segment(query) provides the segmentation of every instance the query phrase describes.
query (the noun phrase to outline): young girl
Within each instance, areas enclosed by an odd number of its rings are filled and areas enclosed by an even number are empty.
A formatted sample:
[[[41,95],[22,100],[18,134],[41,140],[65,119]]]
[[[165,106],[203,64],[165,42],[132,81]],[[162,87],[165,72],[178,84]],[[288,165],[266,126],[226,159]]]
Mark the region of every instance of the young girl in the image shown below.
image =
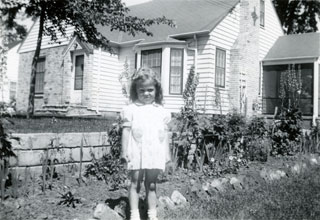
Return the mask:
[[[152,69],[146,68],[141,68],[132,78],[130,93],[130,98],[132,103],[127,106],[123,109],[123,115],[122,152],[122,156],[127,162],[127,166],[130,171],[131,184],[129,189],[130,217],[131,220],[139,220],[140,218],[138,206],[140,186],[141,181],[144,174],[145,178],[144,184],[146,192],[146,198],[148,205],[148,216],[150,220],[157,220],[156,203],[157,203],[156,190],[156,181],[160,170],[165,170],[165,165],[170,159],[169,147],[167,133],[167,125],[171,118],[170,113],[163,108],[162,103],[163,96],[161,86],[156,74]]]

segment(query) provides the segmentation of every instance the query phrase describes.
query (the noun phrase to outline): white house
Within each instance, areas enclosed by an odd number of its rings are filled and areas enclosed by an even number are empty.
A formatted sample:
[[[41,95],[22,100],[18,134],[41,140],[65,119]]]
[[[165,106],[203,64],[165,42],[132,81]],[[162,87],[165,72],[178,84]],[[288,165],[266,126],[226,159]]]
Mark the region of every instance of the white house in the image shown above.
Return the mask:
[[[112,31],[107,27],[97,27],[102,34],[108,38],[115,53],[111,54],[107,51],[86,44],[74,38],[67,39],[61,38],[61,44],[50,43],[49,37],[44,37],[41,48],[40,58],[37,69],[35,102],[36,112],[55,111],[68,115],[89,112],[103,114],[110,112],[119,112],[126,102],[126,98],[122,94],[119,78],[126,63],[131,72],[142,66],[148,66],[160,73],[164,95],[164,107],[173,112],[178,112],[183,104],[182,94],[189,71],[193,65],[199,76],[199,82],[196,97],[198,107],[205,108],[207,113],[224,114],[235,108],[249,115],[253,114],[261,103],[262,79],[262,61],[278,37],[283,35],[282,29],[271,0],[154,0],[130,7],[130,14],[148,18],[165,16],[176,21],[176,29],[165,25],[152,26],[153,38],[140,34],[134,37],[122,32]],[[20,56],[17,110],[25,113],[27,109],[32,58],[34,53],[39,24],[36,22],[19,49]],[[74,30],[70,27],[67,32],[71,37]]]

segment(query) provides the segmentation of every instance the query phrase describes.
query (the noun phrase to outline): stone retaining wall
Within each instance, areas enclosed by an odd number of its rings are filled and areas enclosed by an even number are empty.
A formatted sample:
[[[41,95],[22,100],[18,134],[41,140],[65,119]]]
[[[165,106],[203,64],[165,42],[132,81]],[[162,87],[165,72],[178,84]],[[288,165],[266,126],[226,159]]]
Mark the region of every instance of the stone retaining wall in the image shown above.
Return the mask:
[[[42,162],[48,153],[48,159],[57,161],[57,167],[61,167],[62,165],[71,164],[79,165],[81,152],[81,147],[82,145],[83,153],[82,161],[85,165],[92,160],[93,156],[96,158],[100,158],[105,154],[109,152],[109,145],[107,132],[94,132],[90,133],[44,133],[22,134],[18,133],[12,134],[11,142],[12,142],[13,149],[17,156],[17,159],[12,158],[10,165],[21,171],[29,167],[31,170],[38,171],[42,170]]]

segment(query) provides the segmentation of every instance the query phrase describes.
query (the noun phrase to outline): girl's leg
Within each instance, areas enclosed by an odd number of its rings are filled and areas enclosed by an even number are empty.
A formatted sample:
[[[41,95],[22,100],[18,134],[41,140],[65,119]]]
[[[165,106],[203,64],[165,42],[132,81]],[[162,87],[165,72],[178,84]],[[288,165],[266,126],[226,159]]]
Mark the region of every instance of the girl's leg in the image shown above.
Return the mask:
[[[145,180],[146,196],[148,204],[148,215],[149,219],[157,219],[156,216],[157,216],[156,209],[157,202],[156,189],[156,184],[157,178],[159,174],[160,170],[156,169],[147,169],[145,172]]]
[[[130,217],[131,220],[140,220],[139,209],[138,207],[139,203],[139,194],[141,186],[141,180],[143,176],[143,170],[132,170],[130,173],[131,178],[131,182],[129,190],[129,199],[131,216]]]

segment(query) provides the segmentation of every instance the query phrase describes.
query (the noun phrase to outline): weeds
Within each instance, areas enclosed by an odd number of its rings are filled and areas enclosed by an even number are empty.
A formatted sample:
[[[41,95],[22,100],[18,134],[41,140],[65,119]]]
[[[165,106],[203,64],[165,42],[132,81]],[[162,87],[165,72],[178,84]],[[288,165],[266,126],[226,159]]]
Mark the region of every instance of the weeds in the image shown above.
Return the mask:
[[[1,184],[0,182],[1,194],[1,200],[3,201],[5,197],[5,183],[7,179],[9,172],[10,160],[9,162],[10,157],[16,157],[15,153],[13,151],[11,143],[8,139],[8,135],[4,130],[2,118],[1,117],[0,124],[0,178]]]
[[[110,154],[103,155],[103,157],[99,159],[96,159],[93,154],[93,159],[92,163],[86,166],[85,173],[85,177],[92,176],[99,180],[104,180],[110,190],[114,190],[125,187],[125,181],[127,178],[127,172],[123,163],[120,157],[121,151],[121,143],[122,127],[122,123],[121,118],[118,118],[117,122],[113,124],[112,129],[108,132],[109,142],[111,146]]]
[[[76,204],[82,203],[80,202],[82,201],[78,198],[75,198],[71,191],[68,192],[64,194],[61,194],[61,201],[59,201],[58,205],[66,205],[68,207],[76,208]]]

